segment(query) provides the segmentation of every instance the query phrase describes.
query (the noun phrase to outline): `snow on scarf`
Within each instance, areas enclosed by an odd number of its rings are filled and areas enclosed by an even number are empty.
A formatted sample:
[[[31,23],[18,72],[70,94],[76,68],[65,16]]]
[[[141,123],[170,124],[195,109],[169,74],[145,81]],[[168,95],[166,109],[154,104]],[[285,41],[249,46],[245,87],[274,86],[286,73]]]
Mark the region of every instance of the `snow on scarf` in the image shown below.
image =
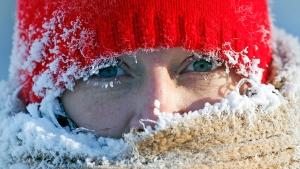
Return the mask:
[[[300,117],[299,113],[300,83],[299,75],[300,57],[300,46],[296,39],[282,31],[274,28],[273,41],[273,61],[271,77],[267,85],[255,83],[247,79],[251,86],[245,95],[240,95],[238,88],[221,101],[213,105],[207,103],[203,109],[182,115],[176,114],[166,114],[156,111],[159,117],[155,131],[147,127],[143,133],[138,133],[133,130],[122,139],[96,138],[90,133],[77,133],[71,132],[51,122],[51,117],[39,117],[37,108],[34,104],[27,107],[27,114],[17,96],[19,87],[9,82],[1,82],[0,105],[0,168],[107,168],[112,167],[123,168],[282,168],[289,167],[300,168]],[[48,111],[55,111],[56,101],[51,101],[46,107]],[[247,80],[242,79],[240,85]]]

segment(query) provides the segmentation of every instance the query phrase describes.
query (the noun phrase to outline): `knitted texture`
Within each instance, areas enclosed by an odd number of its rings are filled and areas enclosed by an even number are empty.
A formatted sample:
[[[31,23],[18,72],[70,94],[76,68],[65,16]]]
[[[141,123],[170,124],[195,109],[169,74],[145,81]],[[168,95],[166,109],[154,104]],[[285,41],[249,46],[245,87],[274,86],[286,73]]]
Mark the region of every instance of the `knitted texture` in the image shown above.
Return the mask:
[[[270,35],[269,17],[266,0],[192,0],[188,1],[184,0],[100,0],[91,1],[65,0],[58,1],[38,0],[19,0],[18,4],[16,40],[14,47],[14,57],[18,57],[23,66],[11,66],[11,79],[15,79],[24,86],[19,95],[28,103],[39,102],[50,93],[56,97],[66,88],[72,88],[76,79],[84,77],[92,66],[105,62],[103,58],[110,58],[125,53],[133,52],[139,49],[154,49],[158,47],[170,48],[179,46],[185,49],[215,56],[220,60],[226,62],[240,74],[248,77],[254,74],[259,74],[258,70],[252,70],[252,59],[260,59],[258,66],[263,70],[261,82],[265,82],[268,73],[267,68],[271,61],[271,55],[269,43]]]
[[[293,104],[285,104],[274,112],[270,112],[266,115],[259,114],[260,110],[256,109],[257,116],[253,122],[247,120],[248,118],[243,115],[229,115],[225,112],[222,113],[221,118],[213,115],[200,118],[192,118],[173,126],[168,130],[161,131],[150,137],[140,142],[138,147],[140,155],[142,155],[144,162],[154,166],[160,163],[168,163],[168,161],[173,161],[172,166],[178,166],[186,168],[277,168],[291,166],[299,166],[299,157],[294,155],[300,152],[298,147],[300,139],[298,130],[299,124],[298,105]],[[175,162],[184,156],[187,162],[181,161],[184,165]],[[154,155],[163,157],[163,161],[153,159]]]

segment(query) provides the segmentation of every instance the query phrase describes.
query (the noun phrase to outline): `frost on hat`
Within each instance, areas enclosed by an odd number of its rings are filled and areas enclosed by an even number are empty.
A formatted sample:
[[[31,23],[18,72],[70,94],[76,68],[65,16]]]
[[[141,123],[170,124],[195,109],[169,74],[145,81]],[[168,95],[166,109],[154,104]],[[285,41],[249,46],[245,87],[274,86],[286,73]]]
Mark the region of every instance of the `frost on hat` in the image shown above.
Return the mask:
[[[22,86],[20,95],[26,103],[40,102],[44,97],[58,97],[66,88],[71,89],[77,79],[87,77],[91,68],[111,60],[107,58],[112,58],[124,53],[129,53],[141,49],[153,49],[159,47],[169,48],[178,47],[199,53],[213,55],[225,62],[243,76],[248,77],[255,76],[264,83],[267,76],[267,66],[271,61],[271,52],[269,44],[270,34],[270,29],[268,9],[266,0],[168,0],[161,1],[155,0],[95,0],[91,1],[65,0],[18,0],[17,21],[10,77]]]

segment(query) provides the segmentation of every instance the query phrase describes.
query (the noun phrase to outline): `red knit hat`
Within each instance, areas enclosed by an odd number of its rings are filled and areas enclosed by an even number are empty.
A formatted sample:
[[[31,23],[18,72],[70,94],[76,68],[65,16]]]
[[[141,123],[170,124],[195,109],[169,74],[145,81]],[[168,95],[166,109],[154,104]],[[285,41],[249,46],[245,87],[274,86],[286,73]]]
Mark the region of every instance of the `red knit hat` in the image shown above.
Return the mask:
[[[213,54],[236,69],[239,74],[248,77],[260,74],[259,70],[263,70],[261,82],[265,82],[268,73],[267,68],[271,61],[271,51],[269,43],[270,35],[270,27],[268,9],[266,0],[142,0],[95,0],[91,1],[83,0],[19,0],[18,4],[17,21],[14,50],[12,58],[11,77],[23,86],[19,94],[26,103],[40,102],[45,97],[49,96],[58,97],[66,87],[71,89],[77,79],[88,76],[90,68],[99,64],[107,59],[123,53],[133,52],[139,49],[153,49],[158,47],[171,48],[180,46],[187,50],[205,53]],[[256,59],[260,59],[259,69],[252,69],[258,63]]]

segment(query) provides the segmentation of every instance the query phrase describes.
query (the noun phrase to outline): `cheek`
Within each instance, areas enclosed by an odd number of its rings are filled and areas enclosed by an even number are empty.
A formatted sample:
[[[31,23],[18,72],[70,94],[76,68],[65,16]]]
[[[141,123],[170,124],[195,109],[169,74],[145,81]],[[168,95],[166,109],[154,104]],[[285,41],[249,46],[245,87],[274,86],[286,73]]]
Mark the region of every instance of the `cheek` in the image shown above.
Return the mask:
[[[205,74],[207,75],[192,74],[188,76],[185,76],[178,81],[178,85],[182,88],[182,93],[184,104],[184,111],[197,110],[202,109],[205,103],[207,102],[211,104],[218,102],[229,94],[233,90],[234,90],[240,78],[234,73],[230,74],[229,75],[222,71],[218,72]]]
[[[96,87],[91,87],[79,89],[75,86],[74,91],[65,91],[62,96],[62,102],[65,109],[66,113],[78,126],[83,127],[94,130],[100,130],[108,128],[112,130],[111,131],[110,136],[117,137],[121,137],[124,130],[129,130],[127,126],[128,122],[130,119],[132,111],[129,110],[128,106],[120,96],[111,92],[104,92],[100,89]]]
[[[178,82],[179,85],[198,95],[205,94],[211,95],[217,93],[223,93],[219,90],[230,89],[228,90],[233,89],[236,84],[237,83],[231,80],[234,80],[227,75],[228,74],[222,73],[210,73],[212,74],[199,75],[192,75],[184,77]]]

